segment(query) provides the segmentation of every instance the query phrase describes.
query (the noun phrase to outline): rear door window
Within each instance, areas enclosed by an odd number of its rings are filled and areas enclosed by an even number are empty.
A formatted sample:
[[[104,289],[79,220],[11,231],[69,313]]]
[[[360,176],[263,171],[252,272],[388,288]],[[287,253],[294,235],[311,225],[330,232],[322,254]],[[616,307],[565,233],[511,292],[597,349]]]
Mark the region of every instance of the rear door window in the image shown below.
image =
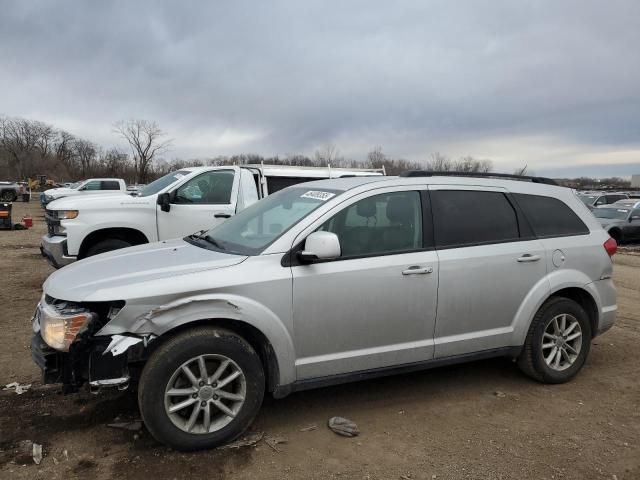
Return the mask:
[[[519,240],[519,228],[516,212],[504,193],[488,191],[460,190],[437,190],[430,193],[432,202],[434,229],[436,248],[451,248],[467,246],[506,242]]]
[[[102,190],[118,190],[120,189],[119,184],[117,181],[102,181]]]
[[[582,235],[589,234],[589,229],[572,209],[567,204],[556,198],[544,196],[523,194],[513,194],[514,197],[527,218],[536,236],[540,238],[544,238],[575,235]]]

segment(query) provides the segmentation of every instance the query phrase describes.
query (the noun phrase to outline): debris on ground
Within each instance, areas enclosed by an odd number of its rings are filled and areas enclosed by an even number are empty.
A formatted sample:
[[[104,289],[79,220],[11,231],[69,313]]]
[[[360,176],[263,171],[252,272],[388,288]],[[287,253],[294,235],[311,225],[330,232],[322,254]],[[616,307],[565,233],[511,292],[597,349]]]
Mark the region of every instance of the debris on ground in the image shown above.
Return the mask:
[[[2,389],[5,391],[13,391],[17,394],[20,395],[26,392],[30,389],[31,385],[32,384],[24,384],[22,385],[17,382],[13,382],[8,384]]]
[[[136,432],[140,431],[142,428],[142,423],[139,419],[135,421],[127,422],[122,422],[107,424],[107,427],[124,430]]]
[[[40,464],[43,458],[42,447],[42,445],[35,443],[33,443],[32,453],[32,457],[35,464],[38,465]]]
[[[507,396],[506,395],[504,392],[499,391],[495,391],[494,394],[495,396],[499,398],[503,398]]]
[[[262,440],[264,436],[264,432],[260,432],[245,436],[240,439],[228,444],[227,444],[217,448],[221,450],[230,449],[237,449],[245,447],[250,447],[254,446]]]
[[[24,465],[29,464],[36,461],[36,451],[39,451],[40,459],[41,460],[41,447],[30,440],[23,440],[16,444],[12,451],[12,457],[7,457],[7,460],[11,459],[14,462],[19,465]]]
[[[331,430],[340,435],[348,437],[352,437],[356,436],[360,434],[359,430],[356,424],[352,421],[342,417],[332,417],[328,422],[328,426]]]
[[[266,444],[275,451],[279,453],[280,453],[280,451],[277,447],[277,445],[286,443],[289,441],[284,437],[277,436],[275,437],[267,437],[265,441]]]
[[[301,429],[300,428],[300,432],[306,432],[313,431],[317,429],[317,425],[313,424],[310,425]]]

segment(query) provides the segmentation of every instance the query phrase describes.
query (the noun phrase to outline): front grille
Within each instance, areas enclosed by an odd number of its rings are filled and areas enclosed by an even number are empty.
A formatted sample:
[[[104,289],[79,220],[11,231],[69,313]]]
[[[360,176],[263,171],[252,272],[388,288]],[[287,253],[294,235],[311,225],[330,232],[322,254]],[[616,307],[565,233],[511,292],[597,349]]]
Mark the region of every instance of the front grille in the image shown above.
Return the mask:
[[[57,217],[57,211],[50,210],[46,210],[45,218],[47,225],[48,236],[52,236],[56,235],[56,227],[60,225],[60,221]]]

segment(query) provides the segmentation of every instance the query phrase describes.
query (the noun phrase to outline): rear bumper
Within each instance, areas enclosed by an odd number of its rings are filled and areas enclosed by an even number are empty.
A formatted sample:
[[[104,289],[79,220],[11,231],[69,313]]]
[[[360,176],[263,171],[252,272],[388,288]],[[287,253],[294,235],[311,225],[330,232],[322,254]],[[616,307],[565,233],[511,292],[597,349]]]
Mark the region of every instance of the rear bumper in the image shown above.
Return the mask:
[[[615,322],[617,310],[616,295],[616,290],[612,278],[608,278],[593,282],[590,286],[594,288],[597,295],[599,307],[598,324],[594,336],[602,334],[611,328]]]
[[[67,255],[67,241],[66,237],[60,236],[52,236],[46,235],[42,237],[40,249],[42,256],[46,258],[53,267],[60,268],[76,261],[78,257]]]

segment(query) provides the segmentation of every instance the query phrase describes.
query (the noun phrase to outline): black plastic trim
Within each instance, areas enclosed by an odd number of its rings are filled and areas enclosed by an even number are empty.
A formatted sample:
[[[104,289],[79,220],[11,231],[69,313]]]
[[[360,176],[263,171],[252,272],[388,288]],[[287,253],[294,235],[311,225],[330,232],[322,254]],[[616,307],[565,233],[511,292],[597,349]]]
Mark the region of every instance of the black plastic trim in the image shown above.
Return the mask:
[[[409,170],[399,174],[400,177],[431,177],[435,176],[456,177],[465,177],[490,178],[509,179],[525,181],[529,181],[535,183],[559,186],[555,180],[549,178],[509,174],[504,173],[464,172],[429,171],[427,170]]]
[[[510,347],[504,347],[448,357],[431,359],[413,363],[367,370],[297,381],[287,385],[280,385],[275,389],[273,394],[275,398],[281,398],[291,393],[305,390],[349,383],[387,376],[424,370],[473,361],[499,357],[509,357],[516,358],[520,353],[522,346],[514,346]]]

